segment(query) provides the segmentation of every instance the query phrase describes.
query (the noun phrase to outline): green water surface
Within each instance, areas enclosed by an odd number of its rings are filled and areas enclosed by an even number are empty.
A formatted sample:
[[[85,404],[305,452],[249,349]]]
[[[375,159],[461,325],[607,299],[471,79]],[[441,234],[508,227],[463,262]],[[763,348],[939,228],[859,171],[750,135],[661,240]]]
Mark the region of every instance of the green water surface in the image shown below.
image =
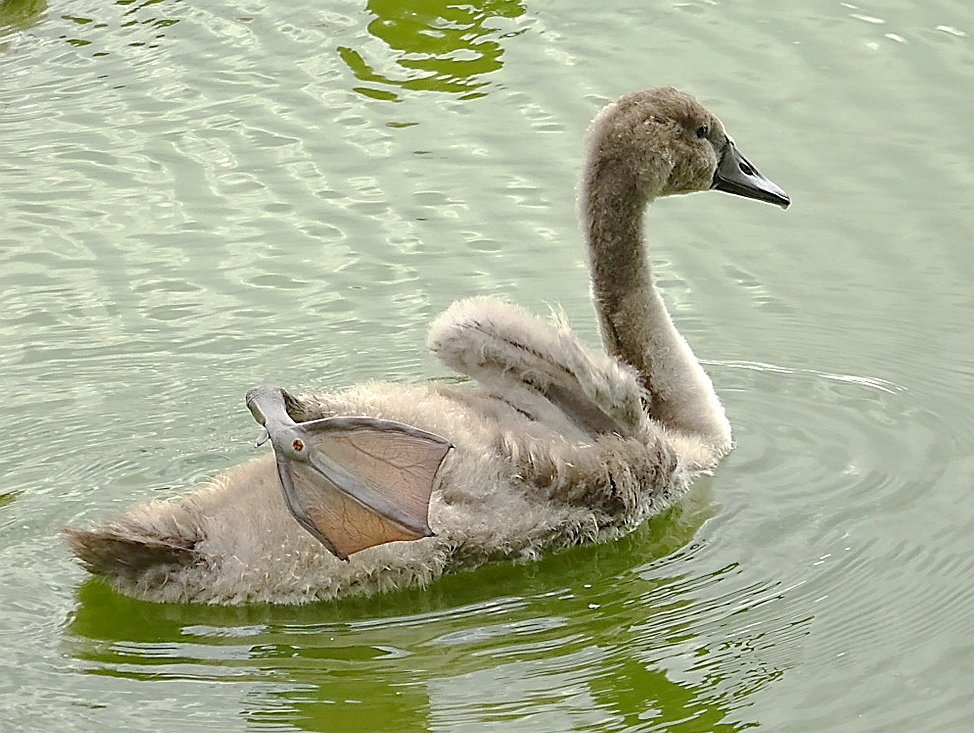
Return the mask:
[[[962,0],[843,2],[413,0],[340,1],[0,0],[0,393],[6,430],[0,484],[0,730],[631,731],[974,731],[974,558],[974,287],[974,5]],[[675,320],[711,373],[734,426],[737,448],[684,502],[618,542],[562,551],[533,564],[502,563],[444,578],[423,591],[295,608],[164,606],[132,601],[85,575],[54,535],[62,525],[104,519],[137,501],[173,496],[254,455],[255,424],[241,401],[249,385],[272,380],[298,392],[382,377],[408,383],[446,375],[424,349],[426,323],[455,298],[501,293],[539,312],[558,302],[591,344],[598,338],[573,209],[586,125],[602,104],[627,91],[663,83],[689,90],[720,116],[745,154],[794,198],[788,212],[720,194],[699,194],[655,203],[647,227],[658,279]]]

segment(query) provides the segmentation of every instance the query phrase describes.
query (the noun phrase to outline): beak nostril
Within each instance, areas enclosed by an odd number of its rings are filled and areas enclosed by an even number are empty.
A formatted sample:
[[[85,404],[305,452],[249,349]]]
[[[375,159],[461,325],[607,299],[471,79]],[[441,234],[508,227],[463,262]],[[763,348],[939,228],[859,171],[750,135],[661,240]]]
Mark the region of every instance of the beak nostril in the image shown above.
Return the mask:
[[[721,152],[711,186],[714,189],[786,207],[789,202],[787,195],[775,184],[764,177],[757,168],[753,165],[732,145],[728,143]]]

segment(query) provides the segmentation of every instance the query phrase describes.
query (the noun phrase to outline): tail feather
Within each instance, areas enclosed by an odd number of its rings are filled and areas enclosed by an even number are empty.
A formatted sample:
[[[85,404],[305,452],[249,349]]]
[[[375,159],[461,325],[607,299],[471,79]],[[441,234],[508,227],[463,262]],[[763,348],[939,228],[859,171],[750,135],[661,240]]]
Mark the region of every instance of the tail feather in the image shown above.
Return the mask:
[[[104,525],[88,528],[67,527],[61,530],[61,534],[85,569],[110,579],[116,578],[135,582],[154,570],[167,570],[196,563],[200,559],[195,547],[203,538],[202,531],[186,509],[176,504],[168,505],[155,504],[136,511]],[[170,511],[161,511],[163,506]]]

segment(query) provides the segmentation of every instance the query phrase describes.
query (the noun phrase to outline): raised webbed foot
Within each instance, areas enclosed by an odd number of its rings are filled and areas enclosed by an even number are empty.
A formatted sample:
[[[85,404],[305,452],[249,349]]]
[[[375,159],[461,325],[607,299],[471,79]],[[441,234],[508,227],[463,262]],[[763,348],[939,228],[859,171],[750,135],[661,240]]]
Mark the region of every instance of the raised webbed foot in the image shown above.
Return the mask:
[[[419,539],[433,535],[428,523],[428,509],[435,476],[452,445],[442,437],[402,423],[367,417],[340,416],[298,423],[287,413],[287,403],[295,399],[279,386],[261,385],[248,391],[245,402],[255,418],[266,430],[257,444],[270,440],[275,452],[280,483],[289,510],[298,522],[340,559],[346,560],[350,554],[387,542]]]

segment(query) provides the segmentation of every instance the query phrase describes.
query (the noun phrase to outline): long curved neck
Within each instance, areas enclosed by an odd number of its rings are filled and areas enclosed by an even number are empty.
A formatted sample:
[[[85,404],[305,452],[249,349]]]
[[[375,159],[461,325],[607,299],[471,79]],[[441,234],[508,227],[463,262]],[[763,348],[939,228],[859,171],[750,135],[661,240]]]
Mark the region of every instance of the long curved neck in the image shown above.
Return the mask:
[[[647,200],[624,168],[596,164],[591,166],[583,183],[581,212],[588,248],[594,302],[600,319],[603,342],[607,351],[636,369],[646,385],[654,369],[648,361],[647,348],[661,325],[673,328],[663,302],[656,289],[643,238],[643,216]]]
[[[674,326],[656,286],[643,239],[643,218],[645,206],[662,186],[662,170],[655,179],[659,186],[640,190],[636,176],[628,165],[602,161],[595,158],[586,172],[582,188],[581,213],[588,246],[594,299],[601,323],[603,343],[608,352],[637,370],[642,384],[649,394],[648,413],[666,426],[701,435],[721,450],[730,444],[729,426],[709,380],[686,342]]]

